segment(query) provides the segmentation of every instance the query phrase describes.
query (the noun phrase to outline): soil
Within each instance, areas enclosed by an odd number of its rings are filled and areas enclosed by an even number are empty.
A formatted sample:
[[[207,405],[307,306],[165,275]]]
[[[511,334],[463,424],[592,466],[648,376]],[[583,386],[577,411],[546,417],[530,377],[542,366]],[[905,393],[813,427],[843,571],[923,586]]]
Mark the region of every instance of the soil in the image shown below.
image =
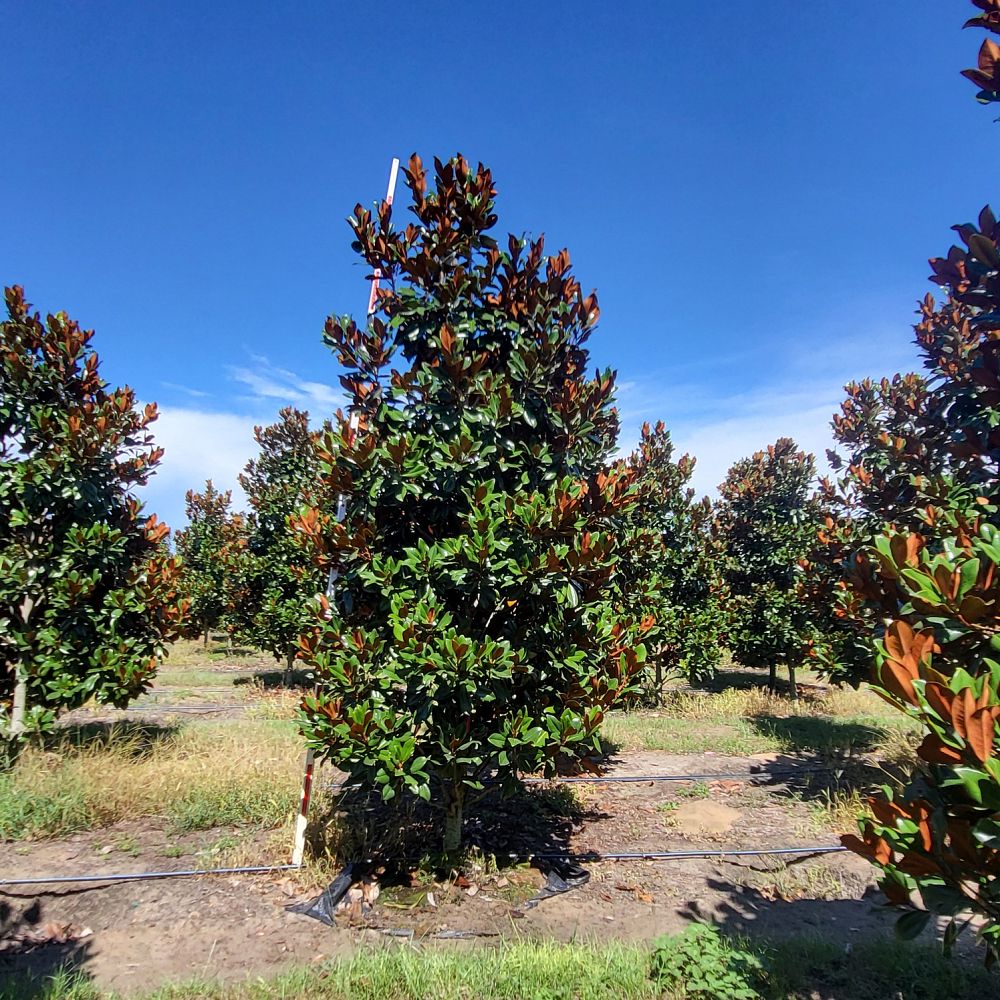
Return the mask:
[[[648,940],[698,919],[712,920],[728,932],[766,937],[814,932],[843,945],[892,932],[893,915],[880,908],[869,864],[850,852],[786,858],[725,856],[724,851],[837,845],[837,837],[819,822],[809,800],[816,795],[814,763],[806,757],[768,755],[745,757],[630,752],[609,761],[603,777],[638,777],[646,780],[538,783],[517,801],[486,801],[467,821],[467,838],[497,862],[435,879],[418,870],[415,856],[392,872],[362,870],[333,927],[285,908],[314,896],[293,873],[183,877],[147,881],[0,886],[0,980],[13,972],[47,974],[69,963],[101,987],[127,994],[193,978],[229,981],[274,974],[286,967],[347,955],[372,940],[421,939],[428,947],[456,947],[464,939],[544,938]],[[227,829],[177,836],[162,821],[148,820],[59,839],[0,844],[0,875],[3,879],[216,867],[211,845],[236,841],[248,856],[267,856],[266,834]],[[551,855],[569,851],[583,859],[589,882],[531,905],[550,872],[569,874]],[[243,713],[228,689],[174,707],[215,718]],[[719,857],[680,860],[598,859],[603,855],[695,850],[721,852]],[[163,712],[165,689],[156,689],[141,709],[146,717]],[[415,820],[410,843],[427,846],[423,830]],[[693,775],[690,781],[652,780],[661,775]]]
[[[437,947],[455,946],[442,937],[609,938],[643,940],[677,930],[692,919],[711,919],[733,932],[774,935],[812,930],[845,942],[890,932],[891,918],[878,908],[869,865],[852,854],[812,856],[789,864],[772,857],[585,862],[590,882],[527,909],[523,903],[543,885],[550,861],[537,859],[535,868],[498,859],[502,868],[431,883],[420,875],[386,880],[370,910],[359,898],[329,926],[285,908],[309,897],[288,874],[178,878],[138,882],[0,887],[5,947],[0,947],[0,972],[33,970],[44,974],[70,961],[102,987],[128,993],[192,977],[231,980],[273,974],[283,967],[349,954],[365,940],[404,937],[432,939]],[[507,846],[522,854],[524,839],[541,844],[541,853],[568,848],[576,854],[833,845],[836,838],[819,829],[807,803],[791,796],[789,786],[767,778],[773,760],[637,753],[613,762],[607,775],[730,773],[747,770],[748,763],[765,768],[754,781],[726,779],[692,782],[597,782],[572,785],[578,802],[567,817],[558,808],[546,814],[552,788],[536,788],[531,795],[542,803],[540,823],[523,823]],[[146,821],[49,841],[0,845],[0,871],[8,878],[212,867],[212,857],[196,853],[232,834],[247,839],[246,831],[218,830],[177,837],[155,822]],[[471,819],[472,831],[512,827],[501,803],[484,819]]]

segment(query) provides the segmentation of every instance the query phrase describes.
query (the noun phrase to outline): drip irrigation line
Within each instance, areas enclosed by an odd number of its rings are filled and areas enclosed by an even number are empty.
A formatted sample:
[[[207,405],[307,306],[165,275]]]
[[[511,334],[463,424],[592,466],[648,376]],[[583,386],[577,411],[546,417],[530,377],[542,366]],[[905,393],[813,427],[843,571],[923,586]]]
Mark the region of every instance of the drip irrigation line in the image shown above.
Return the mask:
[[[701,850],[664,852],[588,853],[533,853],[529,857],[541,860],[604,861],[629,860],[678,860],[708,858],[744,857],[825,854],[843,852],[848,849],[840,845],[819,845],[809,847],[765,849]]]
[[[838,769],[833,765],[806,765],[802,767],[767,770],[731,772],[716,772],[696,774],[663,774],[616,776],[558,776],[550,778],[536,777],[524,777],[519,780],[523,784],[600,783],[629,783],[726,780],[739,779],[769,779],[794,777],[799,774],[828,773]],[[361,783],[344,784],[332,782],[326,786],[329,791],[340,792],[361,789],[367,786]],[[494,781],[483,781],[484,785],[499,784]]]
[[[689,859],[797,855],[813,855],[843,852],[848,849],[839,845],[815,845],[806,847],[763,849],[702,850],[659,852],[625,852],[621,853],[583,852],[533,852],[500,854],[504,858],[522,860],[566,860],[580,862],[639,860],[685,860]],[[11,886],[97,882],[118,882],[229,874],[258,874],[302,869],[302,865],[285,864],[270,866],[252,866],[196,870],[98,874],[77,876],[46,876],[12,879],[0,879],[0,886]],[[399,858],[408,861],[421,859]]]
[[[290,864],[267,866],[251,866],[195,870],[142,872],[138,873],[122,873],[96,874],[76,876],[47,876],[12,879],[0,878],[0,886],[97,882],[118,882],[212,875],[234,874],[267,873],[300,869],[302,865]]]

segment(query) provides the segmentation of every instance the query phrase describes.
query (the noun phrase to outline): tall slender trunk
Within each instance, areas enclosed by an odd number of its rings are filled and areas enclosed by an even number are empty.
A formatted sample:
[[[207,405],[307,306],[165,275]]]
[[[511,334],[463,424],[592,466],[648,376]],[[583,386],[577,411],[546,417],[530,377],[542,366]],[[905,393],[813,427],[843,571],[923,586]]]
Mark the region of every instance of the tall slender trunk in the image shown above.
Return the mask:
[[[293,666],[295,651],[294,649],[289,649],[286,654],[286,659],[285,668],[283,676],[283,685],[286,687],[290,687],[292,682]]]
[[[777,688],[777,668],[775,663],[771,663],[769,667],[769,679],[768,688],[771,693],[775,692]]]
[[[796,679],[796,669],[794,665],[790,663],[788,666],[789,682],[789,690],[790,696],[793,701],[797,701],[798,699]]]
[[[16,667],[16,677],[11,714],[10,727],[10,733],[14,744],[18,743],[25,730],[25,720],[27,705],[27,698],[28,676],[23,664],[18,663]],[[20,609],[23,623],[27,626],[34,610],[36,602],[30,595],[26,595],[22,601]]]
[[[209,642],[209,628],[206,623],[204,627],[203,638],[203,646],[207,649]]]
[[[11,715],[10,733],[13,740],[17,741],[25,730],[25,720],[27,700],[27,677],[22,669],[18,668]]]
[[[444,836],[442,845],[444,853],[450,853],[458,851],[462,843],[462,837],[464,814],[465,787],[459,780],[453,779],[444,782],[445,812]]]

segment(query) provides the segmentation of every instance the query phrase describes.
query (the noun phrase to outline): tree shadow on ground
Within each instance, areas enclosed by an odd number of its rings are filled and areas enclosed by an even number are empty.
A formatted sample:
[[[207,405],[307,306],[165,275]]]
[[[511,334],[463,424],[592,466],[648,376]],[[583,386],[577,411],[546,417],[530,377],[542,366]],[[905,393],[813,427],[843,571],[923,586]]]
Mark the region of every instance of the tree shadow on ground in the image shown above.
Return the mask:
[[[889,735],[889,730],[880,726],[822,716],[776,716],[766,714],[748,717],[747,722],[760,734],[773,740],[789,751],[836,753],[872,752],[882,745]]]
[[[883,894],[870,887],[861,898],[783,898],[722,879],[708,879],[709,903],[693,900],[679,911],[687,919],[713,923],[728,936],[746,939],[770,952],[776,980],[785,986],[780,995],[810,996],[819,1000],[882,1000],[887,997],[963,1000],[995,995],[1000,978],[982,969],[983,952],[971,934],[960,935],[951,962],[940,955],[944,920],[932,921],[916,942],[900,942],[893,931],[899,913],[885,906]]]
[[[71,975],[77,980],[89,981],[83,968],[91,956],[92,938],[79,939],[80,929],[72,925],[44,920],[43,904],[37,899],[32,899],[21,908],[15,903],[0,899],[0,1000],[32,1000],[37,997],[52,996],[52,979],[60,973]]]
[[[878,752],[877,743],[870,753],[852,746],[844,749],[828,745],[807,753],[793,752],[777,755],[770,759],[753,765],[753,784],[770,787],[775,795],[806,801],[830,802],[835,795],[856,792],[862,795],[873,793],[883,785],[902,787],[909,778],[911,769],[905,760],[888,758]]]
[[[439,809],[413,796],[400,796],[386,804],[377,793],[354,787],[341,796],[332,795],[315,811],[308,835],[313,856],[326,857],[342,865],[353,862],[384,869],[386,885],[397,879],[406,880],[414,870],[439,871],[456,861],[442,853],[443,817]],[[586,822],[607,818],[606,814],[582,805],[570,786],[520,785],[512,794],[503,795],[497,786],[466,810],[462,851],[493,859],[498,869],[516,866],[537,856],[564,855],[569,851],[570,836]]]
[[[71,722],[60,725],[54,730],[39,737],[39,745],[46,751],[59,751],[68,748],[76,750],[105,750],[112,748],[119,753],[135,759],[146,758],[158,749],[176,738],[179,731],[178,725],[163,725],[149,721],[122,719],[124,720]]]
[[[259,686],[267,690],[280,688],[293,689],[311,689],[315,683],[311,673],[300,669],[293,669],[287,684],[285,671],[278,669],[272,670],[259,670],[250,675],[235,678],[233,682],[234,686]]]

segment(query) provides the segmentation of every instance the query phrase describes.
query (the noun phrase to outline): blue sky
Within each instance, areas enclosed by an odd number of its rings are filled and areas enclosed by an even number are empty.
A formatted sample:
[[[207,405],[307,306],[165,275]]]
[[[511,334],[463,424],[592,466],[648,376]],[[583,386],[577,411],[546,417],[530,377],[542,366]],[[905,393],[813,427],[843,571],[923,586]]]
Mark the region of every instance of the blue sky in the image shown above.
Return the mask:
[[[928,290],[926,257],[947,251],[951,224],[971,219],[994,192],[983,185],[1000,133],[958,70],[974,64],[981,33],[959,30],[972,8],[962,0],[883,0],[618,3],[260,3],[0,2],[6,44],[0,71],[6,122],[0,180],[5,202],[0,281],[20,283],[41,310],[64,309],[95,330],[104,375],[162,406],[156,435],[168,451],[147,502],[171,523],[181,524],[184,491],[210,475],[227,487],[253,450],[251,430],[290,402],[325,416],[338,399],[336,363],[319,341],[326,314],[363,311],[368,292],[343,219],[356,204],[381,197],[391,156],[463,154],[491,165],[499,187],[500,230],[545,232],[551,251],[568,245],[582,283],[599,291],[603,319],[593,342],[594,362],[619,369],[625,444],[635,440],[642,419],[665,419],[679,445],[699,457],[696,485],[711,491],[732,461],[785,433],[820,451],[844,380],[914,367],[909,328],[916,298]]]

